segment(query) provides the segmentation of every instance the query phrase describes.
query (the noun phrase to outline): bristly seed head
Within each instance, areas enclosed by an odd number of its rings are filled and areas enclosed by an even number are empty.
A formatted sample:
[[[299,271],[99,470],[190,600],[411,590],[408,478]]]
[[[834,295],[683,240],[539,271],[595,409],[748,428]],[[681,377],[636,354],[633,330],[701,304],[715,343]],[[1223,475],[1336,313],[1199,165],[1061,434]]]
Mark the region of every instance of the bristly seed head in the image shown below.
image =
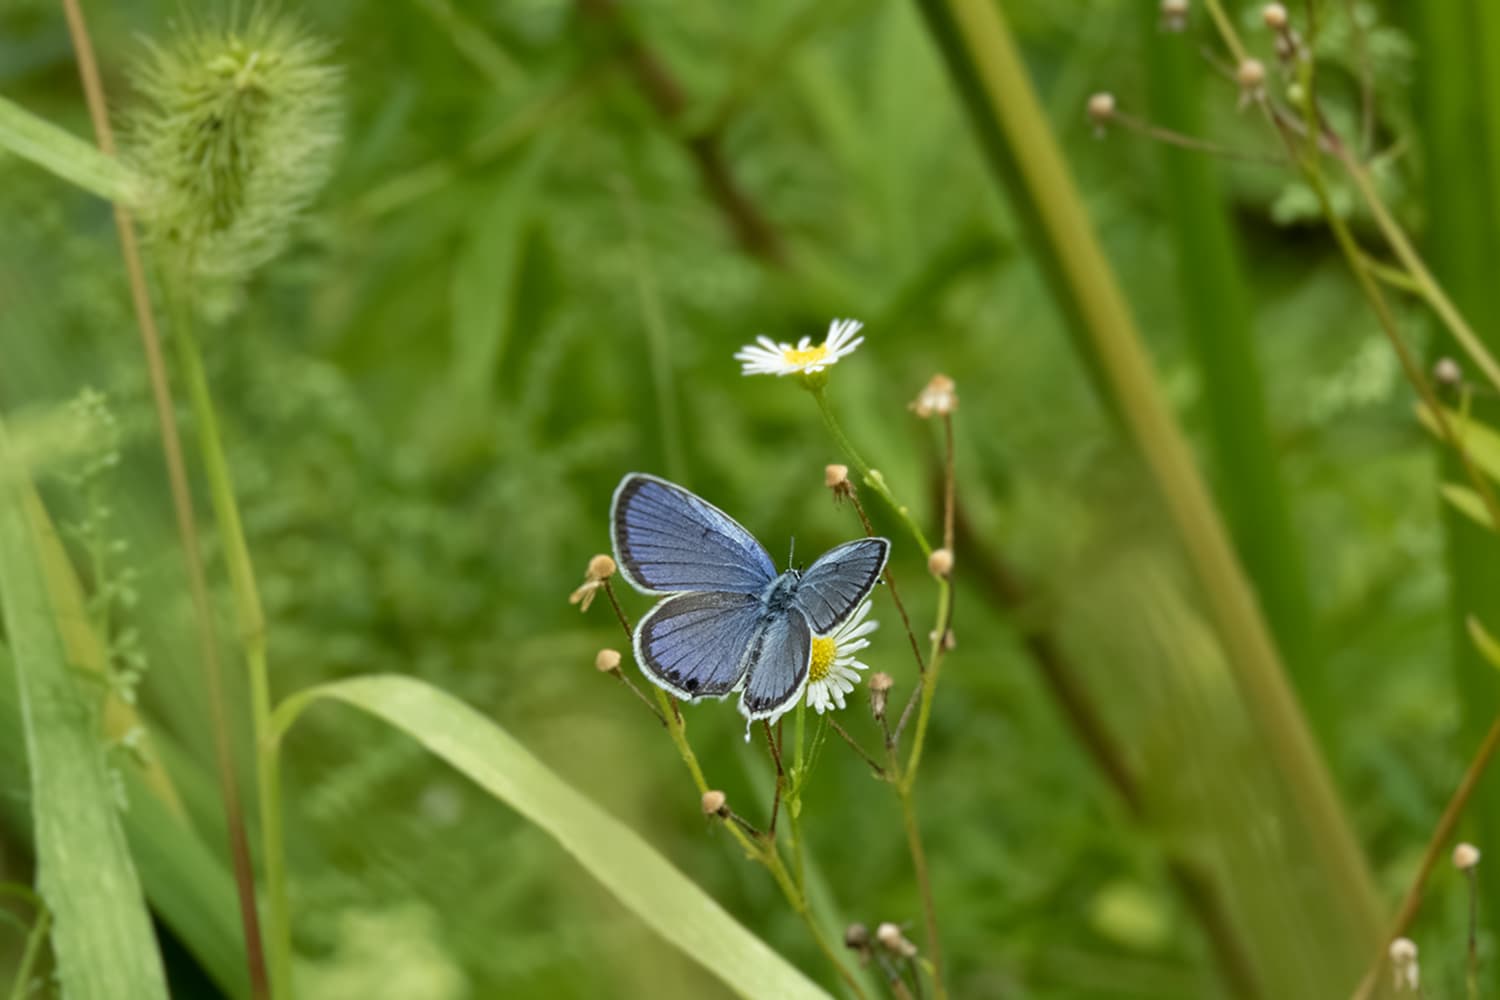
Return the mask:
[[[141,102],[122,123],[127,157],[155,186],[142,217],[152,242],[171,251],[183,266],[190,264],[196,277],[240,279],[282,250],[294,222],[329,177],[340,136],[339,71],[325,62],[331,46],[312,36],[296,20],[262,11],[251,15],[243,24],[188,23],[163,44],[150,43],[131,72]]]
[[[878,672],[871,676],[869,683],[870,693],[870,705],[873,718],[878,722],[884,718],[887,710],[889,693],[893,686],[893,680],[888,673]]]
[[[943,374],[935,374],[908,408],[921,418],[927,419],[933,416],[948,416],[958,409],[958,400],[955,383],[951,378]]]
[[[848,485],[848,466],[840,464],[830,464],[825,467],[825,484],[828,488],[836,490]]]
[[[1463,842],[1455,846],[1452,855],[1452,861],[1455,867],[1462,871],[1468,871],[1476,867],[1480,860],[1481,856],[1479,849],[1472,844]]]
[[[722,791],[716,790],[710,790],[703,793],[701,797],[701,805],[704,815],[711,815],[726,816],[728,812],[726,795]]]
[[[621,654],[614,649],[603,648],[596,655],[595,666],[598,671],[605,673],[610,673],[618,670],[622,659]]]

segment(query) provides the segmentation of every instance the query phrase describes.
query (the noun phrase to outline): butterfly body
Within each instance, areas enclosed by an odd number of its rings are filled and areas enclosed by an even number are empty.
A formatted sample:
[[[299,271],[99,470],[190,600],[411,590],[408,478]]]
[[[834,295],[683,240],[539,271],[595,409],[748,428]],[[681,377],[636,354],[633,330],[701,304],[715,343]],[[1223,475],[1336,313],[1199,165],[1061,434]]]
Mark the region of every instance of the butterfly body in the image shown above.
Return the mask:
[[[611,536],[622,575],[639,591],[665,597],[642,618],[632,635],[637,663],[653,683],[688,701],[740,693],[739,710],[749,719],[775,718],[797,702],[807,682],[813,637],[829,634],[854,612],[879,579],[889,552],[888,540],[868,537],[834,547],[802,572],[790,569],[780,574],[759,542],[729,515],[681,487],[653,476],[633,473],[624,477],[615,493],[611,513]]]

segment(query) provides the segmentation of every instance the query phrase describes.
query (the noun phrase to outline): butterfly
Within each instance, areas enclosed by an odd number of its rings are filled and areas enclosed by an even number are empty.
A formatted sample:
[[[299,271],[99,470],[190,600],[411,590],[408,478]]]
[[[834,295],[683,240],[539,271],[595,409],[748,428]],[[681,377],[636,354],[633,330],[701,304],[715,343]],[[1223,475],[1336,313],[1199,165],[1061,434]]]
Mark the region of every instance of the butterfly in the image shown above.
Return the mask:
[[[777,718],[798,702],[808,680],[813,637],[830,634],[856,610],[881,576],[891,547],[885,538],[864,538],[831,548],[803,572],[792,568],[778,575],[770,556],[753,535],[722,510],[678,485],[651,475],[633,473],[625,475],[614,494],[611,507],[611,532],[616,561],[625,580],[642,593],[666,596],[640,620],[633,633],[634,656],[649,680],[679,698],[692,701],[740,692],[739,710],[749,721]]]

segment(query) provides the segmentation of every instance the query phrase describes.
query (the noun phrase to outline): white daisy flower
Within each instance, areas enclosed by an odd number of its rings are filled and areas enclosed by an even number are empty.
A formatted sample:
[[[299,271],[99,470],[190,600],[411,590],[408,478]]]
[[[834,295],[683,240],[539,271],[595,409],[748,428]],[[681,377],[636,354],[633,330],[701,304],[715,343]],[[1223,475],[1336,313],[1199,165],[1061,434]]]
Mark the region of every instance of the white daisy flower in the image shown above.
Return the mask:
[[[863,325],[855,319],[832,320],[827,336],[821,344],[813,345],[809,337],[803,337],[796,346],[786,343],[778,343],[763,335],[759,336],[755,345],[747,345],[735,354],[734,358],[742,362],[742,375],[767,374],[781,376],[792,374],[808,374],[819,373],[852,353],[865,339],[856,335]]]
[[[841,710],[846,707],[845,696],[852,691],[860,679],[859,671],[868,670],[868,665],[856,659],[854,654],[871,645],[866,637],[878,628],[878,621],[866,621],[871,609],[871,602],[867,598],[851,616],[829,636],[813,638],[809,676],[806,691],[806,703],[821,715],[833,706]]]

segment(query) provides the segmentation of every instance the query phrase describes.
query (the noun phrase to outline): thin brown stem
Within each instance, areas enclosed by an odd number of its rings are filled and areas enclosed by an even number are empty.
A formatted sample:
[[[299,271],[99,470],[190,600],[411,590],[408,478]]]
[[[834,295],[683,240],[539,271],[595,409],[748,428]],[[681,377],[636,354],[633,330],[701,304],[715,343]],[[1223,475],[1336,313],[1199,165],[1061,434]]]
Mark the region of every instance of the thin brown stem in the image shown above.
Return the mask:
[[[894,574],[888,563],[884,572],[884,577],[894,604],[903,623],[904,629],[909,640],[920,674],[925,672],[925,663],[918,641],[896,584]],[[855,492],[851,489],[849,499],[868,537],[875,537],[875,532],[873,526]]]
[[[778,740],[768,721],[762,720],[768,747],[776,769],[776,779],[770,818],[766,835],[767,839],[774,842],[779,808],[785,783],[785,777]],[[780,719],[776,729],[780,731]]]
[[[871,768],[875,775],[882,778],[886,776],[885,768],[881,765],[835,720],[830,717],[828,721],[831,727],[856,753]]]
[[[1116,109],[1109,114],[1109,122],[1154,140],[1173,146],[1222,158],[1285,168],[1292,165],[1282,156],[1251,151],[1234,150],[1208,140],[1199,139],[1147,121]]]
[[[179,541],[183,549],[214,734],[215,757],[228,834],[252,997],[263,998],[270,994],[255,891],[254,874],[233,755],[221,668],[193,507],[171,393],[140,249],[128,209],[116,202],[114,214],[135,315],[142,342],[162,442]],[[80,0],[62,0],[88,109],[99,147],[108,156],[116,153],[102,82]]]
[[[1465,871],[1467,885],[1469,896],[1467,945],[1466,986],[1470,1000],[1478,1000],[1478,961],[1477,946],[1478,900],[1479,889],[1476,866],[1470,865]]]
[[[951,413],[943,413],[945,448],[943,504],[943,546],[950,554],[954,554],[955,488],[955,453],[953,421]]]
[[[1355,0],[1345,0],[1346,15],[1350,24],[1351,39],[1358,68],[1361,112],[1360,116],[1359,149],[1360,156],[1368,156],[1373,148],[1375,117],[1375,81],[1369,49],[1367,33],[1359,17],[1358,6]]]
[[[1410,926],[1420,906],[1425,884],[1449,840],[1481,777],[1500,745],[1500,716],[1492,724],[1438,822],[1425,848],[1415,876],[1387,933],[1381,940],[1379,949],[1370,967],[1352,995],[1353,1000],[1366,1000],[1371,996],[1387,960],[1389,942],[1404,934]]]
[[[653,704],[649,696],[630,679],[621,668],[617,667],[612,672],[620,682],[634,694],[663,726],[669,726],[668,722],[657,706]]]
[[[739,183],[723,153],[720,133],[717,129],[678,134],[694,162],[703,184],[728,220],[738,242],[747,251],[778,267],[787,267],[788,255],[781,234]],[[617,34],[620,54],[641,90],[663,120],[673,126],[680,126],[688,109],[688,102],[683,87],[667,66],[636,34],[613,0],[576,0],[582,12],[609,26]]]
[[[608,579],[602,580],[602,586],[627,639],[633,646],[634,636],[633,629],[618,600]]]
[[[946,995],[943,983],[941,946],[936,917],[936,910],[929,872],[911,789],[904,785],[898,784],[905,828],[915,876],[922,902],[927,952],[931,962],[935,993],[940,998]]]

